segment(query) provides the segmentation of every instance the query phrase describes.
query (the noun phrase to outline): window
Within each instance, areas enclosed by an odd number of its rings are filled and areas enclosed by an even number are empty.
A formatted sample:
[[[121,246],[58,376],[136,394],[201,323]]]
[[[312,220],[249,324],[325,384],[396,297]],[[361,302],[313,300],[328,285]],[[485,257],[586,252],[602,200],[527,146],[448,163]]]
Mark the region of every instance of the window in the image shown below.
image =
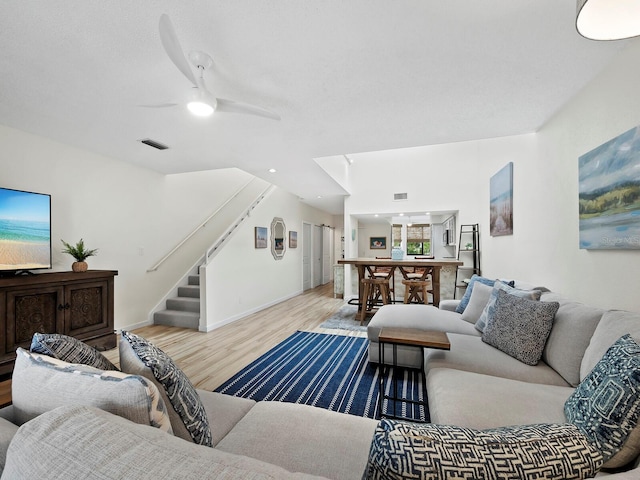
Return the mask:
[[[415,224],[411,226],[407,226],[407,255],[431,255],[431,224],[421,224],[419,225]]]
[[[395,225],[392,225],[392,247],[397,247],[397,248],[401,247],[401,243],[402,239],[401,237],[402,233],[402,225],[397,224],[393,224]]]

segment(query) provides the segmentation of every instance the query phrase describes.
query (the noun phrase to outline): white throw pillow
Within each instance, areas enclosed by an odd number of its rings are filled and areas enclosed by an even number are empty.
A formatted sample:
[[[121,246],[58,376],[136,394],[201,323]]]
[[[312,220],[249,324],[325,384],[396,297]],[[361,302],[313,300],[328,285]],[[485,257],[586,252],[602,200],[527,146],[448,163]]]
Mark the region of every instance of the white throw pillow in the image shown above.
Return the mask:
[[[474,325],[481,315],[491,296],[494,287],[477,282],[474,287],[469,302],[467,306],[461,315],[462,319]]]

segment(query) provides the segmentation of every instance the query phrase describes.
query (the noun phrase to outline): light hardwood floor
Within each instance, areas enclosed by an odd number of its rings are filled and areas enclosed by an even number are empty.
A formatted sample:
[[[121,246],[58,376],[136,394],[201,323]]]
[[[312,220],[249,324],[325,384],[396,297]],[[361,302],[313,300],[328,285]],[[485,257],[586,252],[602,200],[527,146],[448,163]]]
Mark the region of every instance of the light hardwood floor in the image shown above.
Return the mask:
[[[244,367],[298,330],[347,335],[367,336],[364,332],[318,328],[319,325],[334,313],[344,304],[346,300],[333,298],[333,284],[330,283],[305,292],[300,295],[208,333],[202,333],[189,329],[161,326],[147,326],[133,331],[156,345],[169,355],[185,373],[197,388],[212,391]],[[118,348],[104,353],[114,364],[118,363]]]

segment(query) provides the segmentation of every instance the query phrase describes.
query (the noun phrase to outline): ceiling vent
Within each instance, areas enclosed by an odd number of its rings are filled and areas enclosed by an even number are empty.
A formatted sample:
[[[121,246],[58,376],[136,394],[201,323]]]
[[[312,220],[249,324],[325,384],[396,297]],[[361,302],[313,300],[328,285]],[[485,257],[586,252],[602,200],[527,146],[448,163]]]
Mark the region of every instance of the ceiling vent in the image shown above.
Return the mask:
[[[408,198],[408,194],[406,193],[395,193],[394,196],[394,201],[398,201],[407,200]]]
[[[165,150],[169,148],[168,146],[161,143],[153,140],[151,139],[141,139],[143,140],[138,140],[142,143],[159,150]]]

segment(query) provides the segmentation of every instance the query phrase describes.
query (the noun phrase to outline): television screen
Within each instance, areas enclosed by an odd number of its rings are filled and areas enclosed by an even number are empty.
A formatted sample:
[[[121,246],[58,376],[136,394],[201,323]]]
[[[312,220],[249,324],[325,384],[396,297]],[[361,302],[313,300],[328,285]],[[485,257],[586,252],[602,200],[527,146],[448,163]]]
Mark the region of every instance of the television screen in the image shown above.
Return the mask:
[[[51,195],[0,188],[0,271],[13,271],[52,268],[51,254]]]

